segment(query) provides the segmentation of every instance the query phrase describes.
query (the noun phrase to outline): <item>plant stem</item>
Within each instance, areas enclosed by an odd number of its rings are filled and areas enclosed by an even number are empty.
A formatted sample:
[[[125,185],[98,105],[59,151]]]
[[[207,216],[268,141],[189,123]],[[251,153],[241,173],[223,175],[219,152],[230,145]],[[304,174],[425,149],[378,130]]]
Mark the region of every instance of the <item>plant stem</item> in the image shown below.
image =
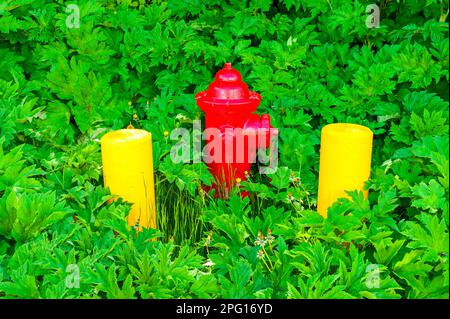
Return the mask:
[[[263,261],[266,267],[269,271],[270,272],[272,272],[271,268],[269,267],[264,258],[263,257]]]
[[[267,252],[264,247],[263,245],[262,248],[262,249],[266,256],[269,261],[269,262],[271,266],[272,269],[273,267],[273,265],[270,259],[268,254],[267,253]]]

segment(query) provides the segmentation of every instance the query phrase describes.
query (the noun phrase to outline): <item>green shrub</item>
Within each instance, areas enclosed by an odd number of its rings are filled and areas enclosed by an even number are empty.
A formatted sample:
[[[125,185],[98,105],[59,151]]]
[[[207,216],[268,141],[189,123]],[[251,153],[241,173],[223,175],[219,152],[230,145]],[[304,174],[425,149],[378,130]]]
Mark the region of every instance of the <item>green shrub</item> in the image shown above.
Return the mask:
[[[382,0],[377,3],[380,9],[380,27],[367,27],[369,1],[336,0],[166,1],[121,0],[77,1],[80,12],[80,28],[71,28],[73,13],[64,1],[5,0],[0,5],[0,298],[191,298],[449,298],[449,111],[449,79],[448,2],[439,0]],[[231,62],[251,88],[263,96],[258,112],[270,114],[274,126],[280,128],[280,169],[268,179],[254,174],[241,186],[253,194],[247,199],[234,194],[228,201],[215,199],[201,191],[201,184],[212,182],[204,166],[169,162],[167,154],[174,142],[163,135],[176,127],[188,127],[203,115],[195,103],[194,94],[205,89],[224,62]],[[160,230],[146,230],[137,234],[125,221],[130,205],[119,202],[108,204],[111,194],[102,187],[99,139],[105,132],[131,125],[152,131]],[[350,192],[352,200],[342,199],[330,209],[327,220],[316,213],[320,128],[331,122],[349,122],[368,126],[375,134],[369,199],[356,192]]]

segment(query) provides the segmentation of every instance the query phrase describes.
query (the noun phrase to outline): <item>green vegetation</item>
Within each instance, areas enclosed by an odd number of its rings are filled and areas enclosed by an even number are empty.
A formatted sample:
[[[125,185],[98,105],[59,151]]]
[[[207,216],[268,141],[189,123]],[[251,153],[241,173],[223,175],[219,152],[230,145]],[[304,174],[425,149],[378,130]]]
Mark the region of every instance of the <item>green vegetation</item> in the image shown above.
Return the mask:
[[[76,1],[80,11],[80,28],[72,28],[76,19],[66,1],[1,0],[0,5],[0,298],[425,298],[449,298],[449,73],[448,2],[439,0],[384,0],[377,2],[380,9],[380,28],[368,28],[366,8],[372,1],[329,0],[171,1],[116,0]],[[169,149],[176,143],[163,134],[179,127],[188,127],[203,115],[195,103],[194,94],[205,89],[224,62],[231,62],[251,88],[264,97],[258,112],[270,114],[273,126],[280,128],[279,170],[269,177],[250,172],[250,179],[240,185],[252,194],[244,199],[234,193],[226,202],[201,191],[201,184],[212,182],[204,164],[175,164],[170,160]],[[120,202],[107,203],[111,196],[102,186],[99,138],[108,131],[130,125],[152,131],[159,230],[137,232],[125,223],[130,204]],[[320,130],[326,123],[347,122],[367,125],[374,133],[373,158],[368,200],[359,192],[350,192],[352,200],[343,199],[331,207],[326,221],[316,212]]]

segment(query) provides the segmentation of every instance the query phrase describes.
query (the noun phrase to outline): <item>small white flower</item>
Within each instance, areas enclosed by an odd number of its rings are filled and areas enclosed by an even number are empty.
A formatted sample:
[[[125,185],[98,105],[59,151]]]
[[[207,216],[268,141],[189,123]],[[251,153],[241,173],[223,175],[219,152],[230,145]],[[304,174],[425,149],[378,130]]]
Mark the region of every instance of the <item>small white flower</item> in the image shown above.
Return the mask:
[[[213,263],[209,258],[206,263],[203,264],[203,266],[207,267],[211,267],[215,265],[214,261]]]
[[[259,259],[263,259],[264,258],[264,254],[262,250],[259,250],[257,254],[257,258]]]

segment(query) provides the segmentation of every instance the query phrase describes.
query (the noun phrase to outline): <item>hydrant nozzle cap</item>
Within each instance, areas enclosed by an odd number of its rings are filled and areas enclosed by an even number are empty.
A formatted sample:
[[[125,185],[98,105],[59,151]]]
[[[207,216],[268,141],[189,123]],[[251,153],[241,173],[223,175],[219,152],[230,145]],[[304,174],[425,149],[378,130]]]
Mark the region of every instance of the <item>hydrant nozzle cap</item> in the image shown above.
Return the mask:
[[[213,106],[217,107],[224,106],[229,107],[232,105],[243,107],[248,106],[249,110],[254,110],[259,104],[261,97],[258,93],[249,91],[248,86],[242,80],[240,72],[233,68],[231,63],[227,62],[222,69],[218,71],[213,82],[209,86],[207,90],[196,94],[197,102],[202,109],[202,105],[207,106]],[[241,109],[241,111],[245,111],[245,109]]]

